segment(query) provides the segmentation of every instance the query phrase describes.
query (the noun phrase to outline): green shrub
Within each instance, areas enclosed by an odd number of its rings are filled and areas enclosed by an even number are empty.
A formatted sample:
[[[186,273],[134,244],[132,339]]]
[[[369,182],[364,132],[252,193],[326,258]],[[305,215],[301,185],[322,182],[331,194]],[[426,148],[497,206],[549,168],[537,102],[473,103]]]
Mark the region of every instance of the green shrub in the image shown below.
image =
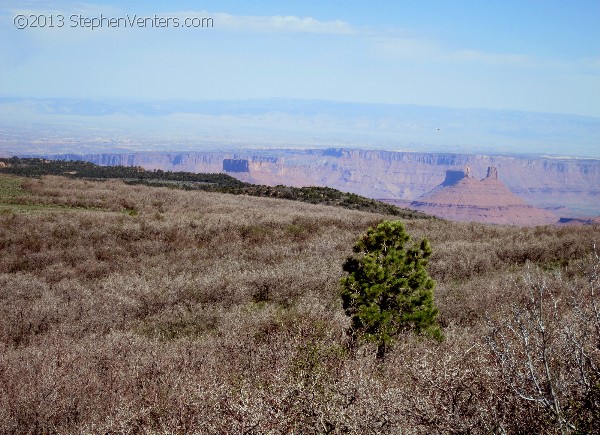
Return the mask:
[[[400,221],[384,221],[375,228],[371,228],[358,240],[353,249],[355,254],[346,260],[342,268],[349,275],[342,278],[342,299],[345,312],[352,320],[350,332],[353,343],[358,338],[377,343],[377,359],[383,359],[387,348],[392,342],[394,337],[403,331],[411,330],[439,339],[443,337],[436,320],[438,312],[433,300],[433,290],[435,283],[428,274],[425,268],[432,251],[427,239],[423,239],[420,244],[413,244],[409,249],[405,247],[410,239]]]

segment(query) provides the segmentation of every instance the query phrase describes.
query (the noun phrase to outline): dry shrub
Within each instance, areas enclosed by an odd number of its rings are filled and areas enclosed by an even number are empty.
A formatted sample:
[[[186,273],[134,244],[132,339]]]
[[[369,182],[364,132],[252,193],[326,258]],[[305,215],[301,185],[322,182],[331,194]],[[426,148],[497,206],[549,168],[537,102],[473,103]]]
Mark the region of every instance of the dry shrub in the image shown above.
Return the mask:
[[[499,321],[492,321],[487,341],[508,392],[504,400],[519,403],[521,409],[515,416],[515,424],[521,424],[522,429],[533,427],[531,423],[523,424],[524,415],[538,415],[538,431],[552,431],[563,433],[597,431],[600,426],[600,307],[599,286],[600,258],[595,254],[584,278],[566,281],[561,274],[529,269],[517,284],[526,296],[525,302],[512,304],[510,314]]]
[[[338,297],[341,266],[358,236],[368,228],[390,217],[289,201],[126,185],[115,181],[97,182],[46,177],[24,183],[32,193],[21,201],[52,206],[76,206],[81,210],[0,214],[0,433],[15,433],[435,433],[552,431],[561,429],[541,405],[521,399],[513,388],[520,386],[509,372],[484,338],[499,328],[514,323],[513,306],[526,311],[529,299],[526,264],[543,276],[562,301],[554,329],[553,370],[560,374],[560,409],[565,421],[580,428],[593,428],[598,392],[592,386],[586,390],[578,379],[577,359],[594,352],[590,305],[576,304],[573,291],[583,291],[593,275],[592,243],[600,234],[599,228],[518,228],[426,220],[406,221],[407,230],[416,240],[426,235],[433,247],[429,273],[437,280],[436,297],[447,340],[440,344],[409,335],[402,337],[383,363],[376,362],[369,345],[352,354],[346,348],[348,322]],[[522,367],[524,353],[514,354],[514,367]]]

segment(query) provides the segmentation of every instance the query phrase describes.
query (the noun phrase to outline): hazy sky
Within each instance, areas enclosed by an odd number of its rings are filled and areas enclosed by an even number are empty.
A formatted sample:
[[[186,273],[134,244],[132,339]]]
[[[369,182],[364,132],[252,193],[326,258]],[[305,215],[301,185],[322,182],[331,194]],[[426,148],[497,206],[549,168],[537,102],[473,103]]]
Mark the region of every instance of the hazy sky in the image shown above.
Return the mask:
[[[246,99],[280,97],[479,108],[508,109],[600,116],[600,0],[591,0],[353,1],[349,0],[203,1],[132,1],[0,0],[0,96],[41,97],[176,99]],[[157,15],[165,19],[213,18],[213,28],[175,28],[130,26],[81,28],[82,20],[102,17],[126,20]],[[46,28],[15,28],[15,16],[25,14],[29,25],[46,21]],[[49,28],[51,16],[55,27]]]

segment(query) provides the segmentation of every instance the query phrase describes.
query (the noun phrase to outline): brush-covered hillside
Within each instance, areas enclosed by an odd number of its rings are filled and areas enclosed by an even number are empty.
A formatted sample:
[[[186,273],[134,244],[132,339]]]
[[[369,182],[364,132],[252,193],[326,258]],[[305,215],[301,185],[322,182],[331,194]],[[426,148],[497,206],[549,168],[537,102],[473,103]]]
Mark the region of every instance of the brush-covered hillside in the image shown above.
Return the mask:
[[[350,322],[341,306],[340,289],[341,267],[359,236],[377,223],[398,217],[288,200],[125,184],[119,180],[95,181],[55,176],[32,178],[0,174],[0,433],[557,433],[592,433],[598,430],[600,394],[600,302],[598,294],[600,263],[593,246],[600,242],[599,226],[518,228],[415,218],[403,221],[415,241],[427,236],[434,251],[427,269],[436,282],[435,299],[446,340],[439,342],[409,333],[399,336],[383,361],[376,359],[373,344],[350,349],[346,332]]]
[[[399,218],[424,218],[428,216],[417,211],[399,207],[373,199],[327,187],[315,186],[295,187],[280,185],[275,186],[257,185],[243,182],[223,173],[207,173],[177,172],[157,170],[147,171],[141,167],[127,166],[101,166],[85,161],[75,161],[51,160],[36,158],[0,158],[0,173],[30,177],[38,177],[46,175],[58,175],[81,179],[98,180],[120,179],[129,184],[137,184],[191,190],[196,190],[234,194],[287,199],[316,204],[332,205],[355,210],[393,215]]]

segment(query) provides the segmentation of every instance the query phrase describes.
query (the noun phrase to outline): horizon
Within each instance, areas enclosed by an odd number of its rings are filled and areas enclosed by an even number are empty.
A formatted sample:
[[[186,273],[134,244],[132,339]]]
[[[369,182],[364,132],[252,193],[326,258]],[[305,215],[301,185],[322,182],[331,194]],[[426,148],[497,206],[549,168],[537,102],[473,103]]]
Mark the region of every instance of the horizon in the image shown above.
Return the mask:
[[[435,106],[365,103],[283,98],[237,100],[202,100],[180,99],[139,101],[123,99],[35,98],[0,97],[0,153],[21,155],[80,153],[166,151],[184,152],[266,148],[344,148],[443,153],[513,155],[544,155],[599,158],[600,118],[574,115],[487,109],[463,109]]]
[[[130,98],[122,97],[72,97],[68,96],[54,97],[19,96],[5,94],[0,96],[0,103],[4,100],[15,100],[52,101],[62,100],[63,101],[88,101],[92,102],[149,104],[154,103],[237,103],[273,101],[278,102],[295,102],[328,103],[352,105],[367,107],[371,106],[390,107],[409,107],[439,109],[447,109],[461,111],[474,111],[509,112],[525,114],[536,114],[566,116],[584,118],[596,119],[600,120],[600,114],[596,115],[582,115],[565,112],[559,112],[504,108],[494,108],[479,106],[460,107],[456,106],[410,103],[378,102],[365,102],[353,100],[315,98],[302,98],[279,96],[255,98],[214,98],[210,99],[204,98],[184,98],[186,97],[152,99],[145,97],[134,97]]]

